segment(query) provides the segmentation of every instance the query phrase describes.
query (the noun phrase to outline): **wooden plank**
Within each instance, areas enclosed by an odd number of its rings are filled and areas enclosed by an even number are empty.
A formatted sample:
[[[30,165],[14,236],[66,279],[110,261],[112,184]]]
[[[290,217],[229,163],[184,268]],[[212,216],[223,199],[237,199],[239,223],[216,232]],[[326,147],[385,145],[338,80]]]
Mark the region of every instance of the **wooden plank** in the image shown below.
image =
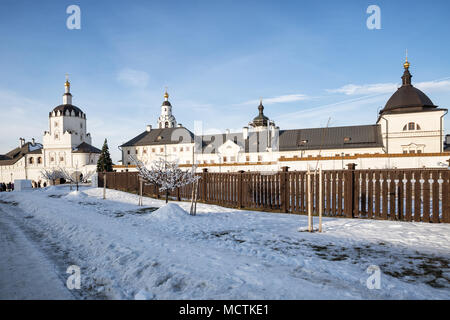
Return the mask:
[[[353,187],[354,187],[353,194],[353,217],[358,218],[356,217],[360,217],[360,179],[361,172],[355,170],[354,173],[354,178]]]
[[[432,184],[432,222],[435,223],[439,223],[440,219],[439,218],[440,201],[439,192],[439,181],[441,173],[440,171],[434,171],[432,174],[433,183]]]
[[[412,181],[411,183],[412,176],[412,172],[409,170],[405,172],[405,181],[406,179],[405,188],[405,207],[404,220],[407,221],[411,221],[412,219]]]
[[[418,222],[421,221],[421,212],[422,192],[422,185],[420,181],[422,177],[421,176],[421,171],[415,171],[414,174],[414,181],[415,179],[414,186],[414,221]]]
[[[430,222],[430,181],[429,183],[430,176],[430,172],[424,170],[422,174],[423,180],[424,178],[423,189],[423,208],[422,221],[425,222]]]
[[[395,183],[396,177],[396,171],[389,171],[388,173],[390,182],[389,183],[389,210],[388,219],[393,220],[397,219],[396,218],[396,181]]]
[[[374,218],[373,217],[374,208],[373,207],[373,194],[374,178],[374,174],[372,171],[368,171],[367,176],[368,184],[367,199],[368,203],[367,210],[367,217],[370,219]]]
[[[381,185],[382,203],[382,209],[381,218],[385,220],[388,218],[388,181],[387,183],[388,176],[388,172],[386,171],[382,171],[381,173],[381,177],[379,177],[383,180]]]
[[[397,171],[396,178],[397,181],[398,179],[397,192],[397,216],[398,220],[404,220],[404,201],[405,197],[404,184],[403,179],[404,181],[404,172],[402,171]]]
[[[448,170],[445,170],[442,174],[443,183],[442,186],[442,222],[446,223],[450,223],[450,174]]]
[[[332,184],[331,176],[331,172],[329,171],[325,171],[323,175],[324,175],[324,181],[326,190],[325,193],[325,200],[326,204],[325,209],[325,215],[331,216],[331,204],[332,200],[331,191],[331,182]]]
[[[338,205],[338,216],[342,216],[343,214],[343,204],[344,196],[343,191],[344,175],[344,171],[339,171],[338,174],[338,193],[337,197]]]
[[[361,177],[360,195],[361,193],[360,200],[360,215],[364,217],[367,217],[367,171],[363,170],[362,170],[360,174],[361,174],[360,179]]]

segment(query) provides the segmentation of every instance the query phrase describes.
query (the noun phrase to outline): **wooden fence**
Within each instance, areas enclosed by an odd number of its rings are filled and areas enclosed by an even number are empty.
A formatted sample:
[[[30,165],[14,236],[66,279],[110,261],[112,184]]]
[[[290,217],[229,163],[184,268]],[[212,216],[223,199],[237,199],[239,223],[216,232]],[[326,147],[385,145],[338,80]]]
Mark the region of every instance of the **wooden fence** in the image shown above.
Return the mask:
[[[418,169],[356,170],[354,165],[350,164],[348,170],[329,170],[322,172],[322,203],[324,216],[339,217],[431,222],[436,223],[442,222],[450,223],[450,170]],[[199,202],[229,207],[288,213],[306,214],[308,206],[307,187],[307,171],[288,171],[288,167],[283,167],[282,171],[269,174],[254,172],[222,173],[210,173],[205,169],[200,175],[198,198]],[[107,188],[137,193],[139,192],[139,178],[136,172],[106,173]],[[318,173],[312,173],[310,190],[313,210],[317,214],[319,206],[319,180]],[[192,184],[170,192],[170,198],[178,200],[187,200],[191,198]],[[163,198],[163,192],[159,193],[154,185],[144,185],[143,195]],[[103,187],[104,173],[99,173],[99,187]]]

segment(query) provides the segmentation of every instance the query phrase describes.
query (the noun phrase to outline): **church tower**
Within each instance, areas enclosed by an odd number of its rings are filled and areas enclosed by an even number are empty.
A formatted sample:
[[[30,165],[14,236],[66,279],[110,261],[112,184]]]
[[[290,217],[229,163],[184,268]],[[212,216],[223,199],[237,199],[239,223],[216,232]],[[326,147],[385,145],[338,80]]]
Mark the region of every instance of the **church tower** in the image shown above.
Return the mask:
[[[169,95],[166,89],[164,96],[164,100],[161,106],[161,114],[159,118],[158,119],[158,128],[172,128],[176,127],[176,120],[174,116],[172,114],[172,107],[169,101],[168,102]]]

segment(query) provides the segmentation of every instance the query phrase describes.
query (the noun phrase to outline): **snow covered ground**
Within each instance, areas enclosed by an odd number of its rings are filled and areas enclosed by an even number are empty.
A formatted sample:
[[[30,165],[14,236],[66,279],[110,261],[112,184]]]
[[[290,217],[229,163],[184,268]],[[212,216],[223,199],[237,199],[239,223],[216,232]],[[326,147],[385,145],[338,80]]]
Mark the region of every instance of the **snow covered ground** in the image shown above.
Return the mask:
[[[144,198],[144,207],[137,206],[138,196],[107,189],[107,200],[102,200],[102,189],[83,187],[80,192],[70,192],[68,185],[24,192],[0,193],[0,298],[32,298],[141,299],[450,299],[450,225],[381,221],[335,218],[324,218],[324,233],[306,233],[307,220],[305,216],[238,210],[199,204],[197,216],[189,216],[184,210],[189,211],[189,203],[182,202],[164,207],[164,201]],[[66,270],[69,265],[78,265],[81,269],[81,289],[69,291],[65,286],[67,277]],[[380,289],[367,289],[366,281],[370,275],[366,270],[373,264],[381,269]]]

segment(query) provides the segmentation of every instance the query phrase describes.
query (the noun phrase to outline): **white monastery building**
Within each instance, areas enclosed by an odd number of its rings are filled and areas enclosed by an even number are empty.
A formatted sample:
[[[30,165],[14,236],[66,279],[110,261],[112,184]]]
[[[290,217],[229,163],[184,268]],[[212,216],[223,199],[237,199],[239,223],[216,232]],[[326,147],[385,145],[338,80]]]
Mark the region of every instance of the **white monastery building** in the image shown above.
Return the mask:
[[[19,139],[20,143],[18,147],[3,155],[0,155],[0,181],[5,183],[12,182],[17,179],[29,179],[36,183],[45,181],[41,173],[44,169],[64,168],[71,172],[76,172],[83,174],[96,170],[97,162],[101,151],[91,145],[91,135],[87,131],[87,123],[86,114],[79,108],[72,104],[72,95],[70,92],[70,84],[67,79],[65,85],[65,92],[63,95],[63,104],[56,107],[49,113],[49,130],[44,132],[42,144],[35,142],[33,138],[31,142],[27,142],[22,138]]]
[[[116,171],[135,171],[133,157],[138,159],[148,166],[159,157],[164,157],[170,160],[178,160],[181,167],[191,167],[193,163],[198,164],[198,170],[207,169],[212,172],[258,171],[262,172],[277,171],[286,166],[291,170],[302,170],[313,169],[320,165],[324,170],[345,169],[347,164],[356,163],[356,169],[418,168],[441,168],[449,166],[450,152],[450,136],[444,137],[444,117],[447,113],[447,109],[436,106],[425,93],[414,87],[411,81],[410,64],[406,58],[401,87],[394,93],[380,112],[375,124],[338,127],[282,130],[264,114],[264,107],[261,101],[258,107],[258,114],[241,132],[210,135],[194,134],[175,120],[166,90],[156,128],[148,125],[145,131],[122,145],[122,164],[114,167]]]

